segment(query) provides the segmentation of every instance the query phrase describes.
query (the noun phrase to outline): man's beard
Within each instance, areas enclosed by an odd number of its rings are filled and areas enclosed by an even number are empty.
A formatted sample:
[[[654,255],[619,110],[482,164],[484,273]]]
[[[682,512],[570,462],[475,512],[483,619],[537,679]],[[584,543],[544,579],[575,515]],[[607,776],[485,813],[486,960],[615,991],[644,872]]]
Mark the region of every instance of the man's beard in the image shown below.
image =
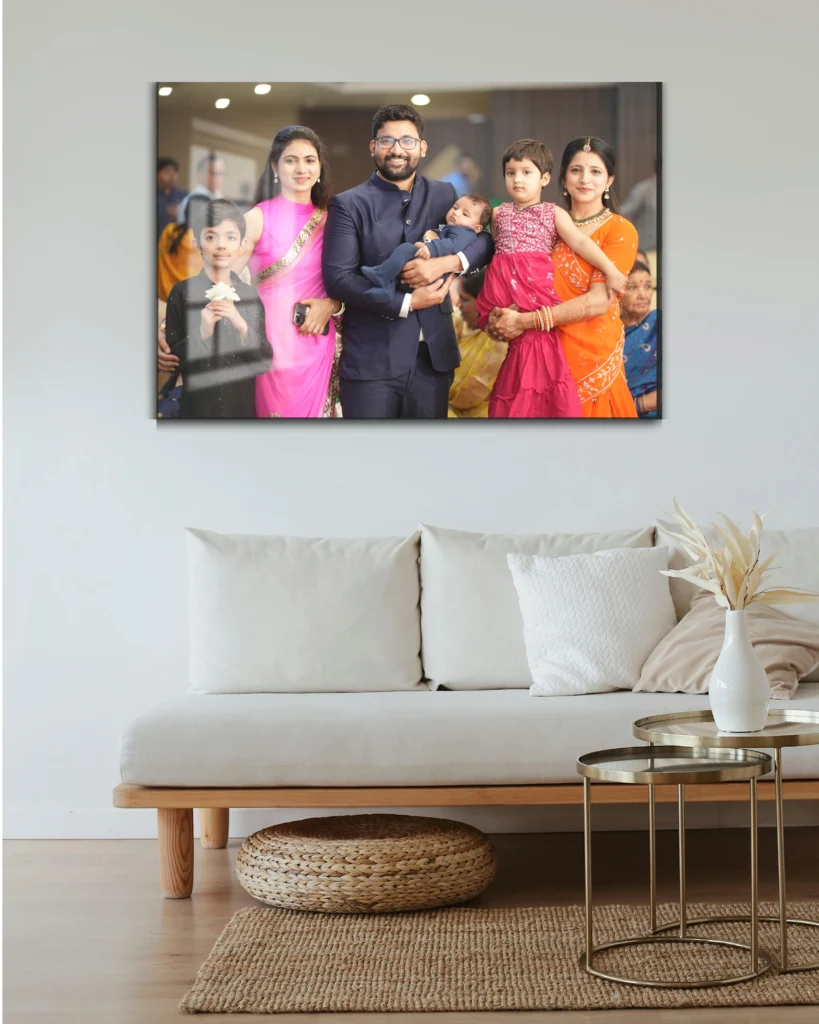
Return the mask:
[[[373,158],[376,166],[380,174],[387,180],[394,182],[404,181],[413,176],[417,169],[420,157],[413,162],[413,157],[407,154],[405,157],[405,162],[399,167],[391,168],[387,163],[391,156],[383,157],[375,154]]]

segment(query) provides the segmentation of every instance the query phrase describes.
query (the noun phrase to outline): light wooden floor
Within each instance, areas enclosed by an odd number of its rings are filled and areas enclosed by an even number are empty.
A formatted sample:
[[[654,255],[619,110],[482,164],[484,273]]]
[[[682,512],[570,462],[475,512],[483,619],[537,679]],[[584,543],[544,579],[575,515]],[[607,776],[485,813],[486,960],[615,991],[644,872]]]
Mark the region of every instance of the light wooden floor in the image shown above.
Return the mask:
[[[159,897],[156,843],[149,841],[106,841],[9,841],[5,842],[5,984],[3,1020],[8,1024],[177,1024],[185,1018],[176,1007],[233,911],[255,903],[239,886],[232,870],[240,842],[232,840],[227,850],[197,851],[194,898],[169,902]],[[495,882],[477,903],[485,907],[583,903],[582,836],[575,834],[495,836],[501,867]],[[687,1011],[623,1011],[499,1014],[435,1014],[437,1024],[498,1024],[500,1018],[623,1024],[739,1022],[755,1024],[772,1021],[817,1023],[816,1007],[771,1008]],[[689,900],[747,899],[747,833],[741,830],[703,831],[688,832]],[[645,834],[630,832],[598,835],[595,848],[595,899],[604,902],[646,903],[647,855]],[[819,899],[819,827],[788,830],[789,898]],[[660,900],[673,901],[676,891],[674,872],[676,833],[659,832]],[[763,829],[760,841],[760,898],[776,899],[774,830]],[[427,1014],[337,1015],[338,1024],[375,1024],[394,1017],[407,1024]],[[334,1015],[279,1015],[281,1024],[328,1024]],[[253,1015],[209,1015],[202,1020],[240,1023],[272,1019]]]

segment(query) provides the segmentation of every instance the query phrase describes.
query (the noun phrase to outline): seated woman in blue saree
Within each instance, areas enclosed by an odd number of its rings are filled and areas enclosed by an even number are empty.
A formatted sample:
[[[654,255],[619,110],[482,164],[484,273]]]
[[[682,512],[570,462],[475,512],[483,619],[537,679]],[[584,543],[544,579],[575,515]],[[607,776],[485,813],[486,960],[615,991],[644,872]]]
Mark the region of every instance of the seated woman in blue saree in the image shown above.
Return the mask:
[[[629,275],[625,292],[620,300],[620,316],[625,328],[624,360],[627,382],[637,408],[638,416],[642,418],[657,418],[657,310],[652,310],[653,284],[648,266],[640,261],[636,261]]]

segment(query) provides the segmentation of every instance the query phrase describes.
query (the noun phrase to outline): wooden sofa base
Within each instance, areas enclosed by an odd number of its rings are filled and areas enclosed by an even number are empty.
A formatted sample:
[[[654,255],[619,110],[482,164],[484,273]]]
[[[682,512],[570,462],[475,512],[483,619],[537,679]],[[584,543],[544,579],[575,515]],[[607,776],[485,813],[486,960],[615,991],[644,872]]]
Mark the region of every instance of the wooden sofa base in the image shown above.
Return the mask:
[[[193,884],[193,808],[199,809],[202,846],[213,849],[224,848],[227,844],[230,808],[336,808],[495,806],[539,806],[580,805],[583,801],[582,783],[555,785],[359,788],[180,788],[148,787],[120,784],[113,791],[115,808],[157,808],[161,887],[165,898],[184,898],[191,895]],[[707,803],[748,801],[748,787],[743,783],[686,785],[686,801]],[[634,804],[647,802],[648,787],[616,784],[596,784],[591,790],[594,804]],[[783,795],[786,800],[819,800],[819,780],[783,781]],[[676,786],[656,786],[656,801],[662,803],[676,802]],[[773,801],[775,797],[773,781],[758,783],[759,800]]]

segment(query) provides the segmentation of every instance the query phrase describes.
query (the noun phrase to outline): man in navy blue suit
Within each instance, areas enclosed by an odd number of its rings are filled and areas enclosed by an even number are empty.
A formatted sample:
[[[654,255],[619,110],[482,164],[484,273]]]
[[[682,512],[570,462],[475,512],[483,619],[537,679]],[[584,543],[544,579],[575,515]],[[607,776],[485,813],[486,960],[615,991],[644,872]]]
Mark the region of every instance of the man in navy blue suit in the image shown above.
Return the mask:
[[[416,171],[428,148],[423,138],[424,119],[411,105],[389,105],[375,112],[370,150],[376,169],[369,180],[330,199],[324,234],[322,268],[327,294],[345,303],[340,370],[340,394],[343,418],[447,418],[449,390],[460,356],[452,320],[452,306],[448,292],[454,274],[477,271],[488,263],[495,249],[489,232],[483,231],[458,255],[411,261],[404,267],[403,282],[413,290],[399,291],[384,301],[366,294],[373,286],[361,273],[361,267],[382,263],[400,243],[420,241],[425,231],[444,223],[446,214],[458,196],[450,183],[427,180]]]

